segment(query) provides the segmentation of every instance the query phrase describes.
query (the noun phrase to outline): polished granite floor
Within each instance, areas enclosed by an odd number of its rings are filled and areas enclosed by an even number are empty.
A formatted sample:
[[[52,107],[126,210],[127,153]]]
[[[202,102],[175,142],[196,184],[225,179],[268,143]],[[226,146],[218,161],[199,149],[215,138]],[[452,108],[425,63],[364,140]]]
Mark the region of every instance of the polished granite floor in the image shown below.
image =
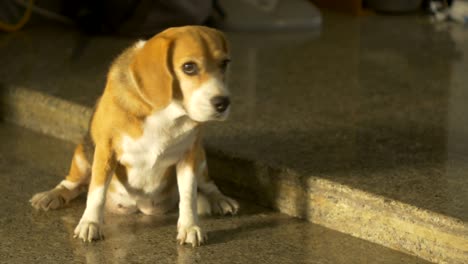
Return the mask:
[[[272,166],[292,168],[303,175],[322,177],[463,220],[468,221],[468,84],[468,30],[456,25],[433,25],[426,17],[419,15],[397,16],[372,16],[356,18],[325,12],[323,27],[320,34],[299,32],[279,35],[246,34],[237,32],[228,33],[233,51],[230,81],[233,98],[232,118],[224,124],[210,125],[206,145],[232,156],[260,161]],[[8,35],[0,35],[0,54],[3,65],[0,69],[0,81],[3,86],[20,86],[38,90],[86,105],[92,105],[103,88],[106,71],[112,59],[134,40],[112,37],[87,37],[67,28],[33,25],[24,31]]]
[[[104,230],[106,239],[90,245],[73,238],[72,233],[84,209],[85,203],[84,197],[79,198],[62,210],[45,212],[35,210],[29,205],[28,200],[34,192],[42,191],[55,185],[66,171],[73,148],[72,144],[26,130],[26,129],[0,123],[0,173],[3,183],[0,187],[2,209],[0,213],[0,263],[176,263],[180,264],[197,263],[282,263],[313,263],[322,264],[357,263],[429,263],[420,259],[316,225],[244,203],[240,215],[233,217],[211,217],[201,219],[202,225],[208,233],[209,239],[207,244],[199,248],[193,249],[187,246],[179,246],[176,242],[176,232],[177,214],[150,217],[139,214],[123,216],[106,214]]]

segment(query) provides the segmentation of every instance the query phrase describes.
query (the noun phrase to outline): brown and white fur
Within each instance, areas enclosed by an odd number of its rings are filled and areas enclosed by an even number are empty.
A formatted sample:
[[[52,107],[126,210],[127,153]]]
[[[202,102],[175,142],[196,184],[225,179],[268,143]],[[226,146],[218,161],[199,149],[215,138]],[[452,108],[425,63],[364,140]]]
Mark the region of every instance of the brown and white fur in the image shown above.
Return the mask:
[[[225,120],[229,113],[229,93],[226,86],[225,70],[229,57],[227,43],[222,32],[198,25],[168,29],[146,41],[139,41],[120,55],[113,63],[108,74],[106,86],[90,123],[89,135],[76,148],[69,173],[63,181],[51,190],[33,195],[31,202],[33,207],[45,210],[61,208],[88,188],[86,209],[74,232],[75,236],[85,241],[101,240],[104,208],[113,212],[124,213],[140,212],[151,215],[164,213],[179,206],[178,233],[177,238],[181,244],[187,243],[197,247],[207,239],[200,226],[198,214],[235,214],[240,206],[236,201],[222,194],[208,176],[206,158],[201,139],[201,124],[213,120]]]

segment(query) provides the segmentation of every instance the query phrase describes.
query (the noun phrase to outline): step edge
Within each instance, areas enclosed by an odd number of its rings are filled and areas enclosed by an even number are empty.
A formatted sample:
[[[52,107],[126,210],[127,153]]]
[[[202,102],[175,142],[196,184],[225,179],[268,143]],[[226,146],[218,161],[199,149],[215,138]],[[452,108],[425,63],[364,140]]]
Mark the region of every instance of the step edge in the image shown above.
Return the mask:
[[[402,246],[394,241],[387,243],[378,236],[372,236],[363,232],[353,231],[351,227],[345,229],[323,213],[319,214],[307,211],[300,213],[294,210],[288,200],[292,197],[273,199],[265,204],[291,216],[304,218],[312,222],[367,240],[432,261],[443,263],[459,263],[468,258],[466,247],[468,230],[466,224],[461,220],[370,193],[315,176],[307,177],[306,188],[298,184],[298,179],[304,178],[292,169],[286,168],[274,168],[256,161],[241,160],[244,162],[250,162],[260,171],[278,170],[280,175],[286,175],[280,181],[280,187],[285,188],[292,188],[295,193],[307,193],[311,202],[307,207],[312,208],[320,208],[327,205],[330,211],[337,208],[350,206],[358,197],[361,201],[365,200],[369,208],[373,207],[376,214],[380,212],[375,207],[386,208],[391,212],[397,210],[403,214],[411,214],[411,217],[417,218],[419,225],[415,226],[426,230],[431,229],[436,231],[432,237],[449,236],[446,242],[452,245],[445,254],[441,252],[421,252],[411,246]],[[69,141],[78,142],[87,129],[89,119],[92,113],[92,109],[88,107],[23,87],[17,86],[11,86],[6,88],[2,97],[2,101],[5,120],[45,134]],[[227,154],[214,149],[208,149],[209,155],[216,155],[231,162],[242,159],[232,158]],[[332,190],[335,196],[317,196],[317,193],[330,193]],[[64,129],[58,125],[66,121],[69,125]],[[334,202],[341,199],[342,203],[338,205]],[[47,111],[46,116],[40,111]],[[445,250],[438,245],[438,250]],[[296,179],[290,180],[293,174]],[[348,218],[342,218],[347,221],[352,220]],[[48,122],[43,122],[45,117]],[[226,180],[218,177],[221,181]]]

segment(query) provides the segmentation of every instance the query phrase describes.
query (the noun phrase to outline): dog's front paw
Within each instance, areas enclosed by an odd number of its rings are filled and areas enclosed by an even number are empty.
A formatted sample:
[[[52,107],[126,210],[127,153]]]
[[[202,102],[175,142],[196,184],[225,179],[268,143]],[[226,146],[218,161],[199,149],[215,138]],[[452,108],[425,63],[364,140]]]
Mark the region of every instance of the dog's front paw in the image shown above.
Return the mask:
[[[207,241],[207,236],[199,226],[195,225],[184,227],[186,226],[179,226],[178,231],[177,239],[181,245],[186,243],[192,245],[192,247],[199,246]]]
[[[216,195],[209,198],[213,213],[221,215],[231,214],[232,215],[238,214],[237,213],[239,209],[239,203],[233,199],[223,195]]]
[[[100,224],[96,222],[88,221],[81,220],[79,224],[77,226],[74,231],[74,237],[80,239],[81,239],[85,242],[91,242],[97,240],[103,239],[104,237],[102,233],[102,229]]]

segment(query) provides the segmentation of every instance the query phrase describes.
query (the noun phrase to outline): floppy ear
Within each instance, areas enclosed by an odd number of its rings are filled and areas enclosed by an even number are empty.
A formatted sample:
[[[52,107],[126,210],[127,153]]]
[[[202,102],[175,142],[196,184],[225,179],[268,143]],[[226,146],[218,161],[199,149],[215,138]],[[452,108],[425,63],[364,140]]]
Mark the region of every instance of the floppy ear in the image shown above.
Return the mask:
[[[156,36],[146,42],[144,46],[136,52],[134,59],[130,66],[131,71],[138,87],[139,92],[144,98],[147,103],[151,104],[154,110],[166,107],[172,101],[173,85],[173,76],[170,68],[171,48],[171,41],[166,38]]]

